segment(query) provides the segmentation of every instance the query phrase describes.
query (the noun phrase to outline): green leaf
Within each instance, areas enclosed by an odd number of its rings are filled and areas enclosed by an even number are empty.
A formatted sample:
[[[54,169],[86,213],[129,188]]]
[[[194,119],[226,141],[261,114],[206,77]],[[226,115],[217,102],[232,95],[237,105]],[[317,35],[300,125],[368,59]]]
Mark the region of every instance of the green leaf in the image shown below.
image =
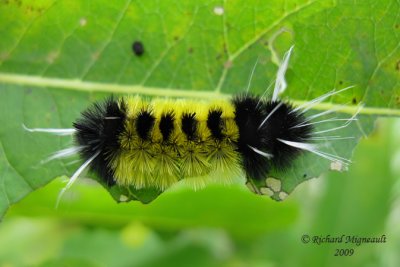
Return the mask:
[[[62,184],[62,179],[56,179],[45,187],[35,191],[11,208],[6,218],[25,216],[32,217],[51,217],[83,223],[94,227],[119,228],[135,220],[140,221],[155,229],[169,231],[178,231],[183,228],[200,227],[221,228],[232,234],[241,238],[256,237],[267,232],[279,229],[284,229],[293,223],[297,217],[297,204],[291,201],[279,203],[268,198],[260,198],[239,185],[224,186],[220,185],[212,185],[202,190],[196,191],[186,188],[175,188],[164,193],[160,197],[148,204],[143,204],[139,202],[117,204],[101,186],[90,184],[88,179],[81,179],[83,183],[78,183],[66,193],[58,208],[55,209],[57,195]]]
[[[349,158],[358,139],[371,131],[376,115],[400,115],[399,63],[400,23],[399,13],[400,5],[397,1],[303,1],[231,1],[227,3],[220,1],[107,1],[86,2],[78,1],[10,1],[1,1],[0,10],[0,102],[0,216],[11,205],[29,193],[61,175],[71,175],[78,165],[64,160],[41,165],[40,162],[53,152],[68,146],[71,140],[24,132],[21,126],[48,128],[69,127],[83,109],[92,101],[103,98],[110,93],[199,98],[210,99],[228,96],[245,91],[254,63],[259,60],[251,84],[251,92],[262,94],[274,79],[279,60],[292,44],[296,46],[287,74],[288,88],[283,95],[298,105],[321,95],[334,88],[355,87],[332,98],[326,103],[316,106],[316,111],[338,108],[339,116],[353,114],[357,109],[356,103],[365,103],[359,122],[345,129],[343,135],[356,137],[352,140],[335,142],[328,148],[332,153]],[[307,178],[318,176],[330,168],[331,163],[310,154],[296,161],[291,170],[271,172],[271,176],[281,181],[281,186],[273,197],[279,200]],[[126,192],[126,189],[111,188],[110,192],[117,201],[123,195],[146,202],[151,201],[160,192]],[[130,46],[138,39],[144,44],[145,52],[140,58],[134,55]],[[256,185],[262,188],[268,184]]]

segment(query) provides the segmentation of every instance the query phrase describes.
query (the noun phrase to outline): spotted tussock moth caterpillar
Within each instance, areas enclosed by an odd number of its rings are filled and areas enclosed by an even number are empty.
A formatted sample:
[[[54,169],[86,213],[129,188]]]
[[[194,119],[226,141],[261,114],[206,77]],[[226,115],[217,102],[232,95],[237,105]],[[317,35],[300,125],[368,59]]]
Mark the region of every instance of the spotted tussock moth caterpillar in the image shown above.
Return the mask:
[[[335,111],[329,110],[308,116],[307,111],[332,96],[349,89],[333,90],[296,108],[290,102],[279,100],[279,95],[286,87],[285,74],[293,46],[285,55],[278,70],[273,93],[270,100],[263,96],[253,96],[247,91],[228,100],[224,99],[206,102],[184,99],[163,99],[159,98],[148,101],[138,96],[110,97],[103,101],[95,103],[81,113],[81,117],[76,120],[71,129],[60,129],[24,128],[32,132],[46,132],[61,135],[73,136],[76,145],[56,152],[45,161],[63,158],[79,154],[83,163],[76,171],[62,190],[60,196],[72,185],[85,169],[89,169],[95,173],[108,185],[132,186],[136,188],[156,188],[163,191],[182,179],[195,188],[200,188],[210,182],[229,184],[233,176],[244,175],[251,190],[259,194],[264,194],[252,183],[262,179],[266,179],[271,169],[284,169],[291,165],[294,159],[304,152],[312,153],[340,165],[347,165],[350,161],[337,155],[326,152],[319,148],[318,142],[326,140],[337,140],[343,137],[321,135],[346,127],[355,120],[360,109],[348,119],[317,119]],[[314,130],[314,125],[333,121],[344,121],[340,126],[320,131]]]

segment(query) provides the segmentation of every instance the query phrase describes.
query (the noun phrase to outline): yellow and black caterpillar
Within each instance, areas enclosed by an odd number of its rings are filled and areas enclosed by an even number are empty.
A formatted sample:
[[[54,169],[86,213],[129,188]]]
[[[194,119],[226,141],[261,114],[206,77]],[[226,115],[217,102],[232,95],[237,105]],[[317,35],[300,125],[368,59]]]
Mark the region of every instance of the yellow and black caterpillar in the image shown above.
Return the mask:
[[[30,131],[49,132],[62,135],[74,135],[75,146],[55,152],[48,160],[67,157],[76,154],[81,156],[83,163],[73,175],[60,195],[68,189],[86,168],[92,169],[108,186],[116,185],[138,188],[153,188],[163,191],[180,180],[184,180],[195,188],[202,187],[209,182],[230,183],[232,178],[244,175],[251,190],[259,194],[264,194],[257,184],[268,177],[271,170],[282,170],[292,165],[294,159],[303,152],[310,152],[344,167],[350,161],[337,155],[331,154],[319,148],[319,141],[346,139],[350,137],[320,135],[349,126],[359,112],[346,119],[338,118],[320,119],[336,110],[329,110],[308,116],[307,111],[332,96],[352,87],[337,91],[333,90],[296,108],[289,102],[280,100],[278,96],[287,87],[284,76],[292,48],[286,53],[278,72],[272,97],[254,96],[247,92],[228,99],[223,99],[206,102],[184,99],[153,99],[149,101],[138,96],[110,97],[103,101],[97,102],[87,108],[73,124],[74,129],[26,129]],[[333,128],[316,131],[314,125],[335,121],[346,121],[341,125]]]
[[[265,178],[270,168],[285,168],[301,149],[285,144],[285,140],[292,142],[303,142],[313,135],[311,125],[293,128],[305,121],[305,117],[294,109],[291,105],[280,101],[268,101],[252,96],[243,96],[235,97],[231,101],[223,100],[206,103],[190,101],[157,99],[148,102],[137,96],[117,99],[111,97],[88,108],[74,124],[76,131],[75,138],[83,160],[92,159],[89,167],[110,185],[116,184],[138,188],[149,187],[156,187],[163,190],[182,179],[190,179],[197,188],[210,179],[217,182],[227,183],[231,177],[237,176],[243,170],[248,178],[257,180]]]

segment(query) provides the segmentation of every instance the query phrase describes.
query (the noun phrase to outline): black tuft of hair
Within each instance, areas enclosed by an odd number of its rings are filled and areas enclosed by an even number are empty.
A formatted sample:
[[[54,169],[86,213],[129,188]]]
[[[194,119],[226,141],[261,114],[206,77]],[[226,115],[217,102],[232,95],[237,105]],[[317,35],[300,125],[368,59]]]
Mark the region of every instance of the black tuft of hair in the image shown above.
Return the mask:
[[[235,121],[239,130],[239,138],[237,142],[238,151],[242,157],[242,164],[247,176],[252,179],[259,180],[267,177],[267,175],[271,168],[283,169],[289,166],[294,158],[301,152],[301,150],[282,143],[278,139],[297,142],[303,142],[312,135],[313,127],[307,126],[294,128],[294,126],[299,124],[305,121],[305,117],[299,112],[296,112],[290,104],[280,101],[267,101],[255,96],[242,95],[233,99],[233,103],[235,107]],[[255,149],[271,155],[273,157],[266,157],[253,150]],[[268,117],[267,121],[261,126],[262,122]],[[273,110],[280,105],[275,111]]]
[[[212,137],[218,140],[222,140],[224,138],[224,134],[222,132],[224,125],[224,123],[221,116],[222,116],[222,109],[218,108],[219,109],[210,110],[208,114],[207,122],[207,126],[211,133]]]
[[[164,143],[165,142],[169,141],[169,139],[174,129],[174,124],[175,116],[173,112],[171,110],[170,112],[162,114],[160,120],[159,124],[159,128],[163,138]]]
[[[197,136],[197,132],[196,134],[197,128],[197,126],[198,122],[195,117],[196,117],[196,113],[192,112],[194,113],[183,113],[181,120],[181,128],[187,137],[188,140],[193,141]]]
[[[262,121],[266,116],[264,104],[258,97],[242,95],[239,95],[232,100],[235,107],[235,121],[238,127],[239,133],[238,144],[237,142],[238,151],[242,156],[242,164],[247,176],[257,180],[264,178],[270,169],[270,161],[265,157],[255,152],[251,147],[255,148],[267,153],[265,150],[266,144],[262,135],[258,128]]]
[[[138,115],[136,119],[135,128],[136,126],[136,131],[139,137],[144,140],[148,140],[150,138],[150,134],[155,122],[155,118],[149,110],[142,110]]]
[[[97,102],[81,113],[81,117],[76,120],[73,124],[73,126],[76,130],[75,141],[79,146],[82,146],[81,156],[85,161],[92,157],[95,153],[100,152],[98,156],[94,159],[90,165],[90,169],[93,171],[110,186],[116,183],[113,178],[113,172],[109,166],[110,159],[119,149],[118,137],[124,129],[124,123],[126,116],[126,104],[122,101],[119,102],[111,96],[102,102]]]
[[[264,135],[265,141],[268,145],[268,152],[275,156],[271,159],[271,164],[278,169],[284,169],[290,165],[290,164],[302,151],[301,149],[290,146],[279,141],[276,139],[281,139],[294,142],[303,142],[312,136],[313,129],[312,126],[308,125],[301,127],[293,127],[305,122],[306,118],[298,111],[294,111],[294,108],[288,103],[277,101],[265,101],[265,108],[268,115],[276,106],[280,104],[280,106],[267,120],[260,130],[266,134]]]

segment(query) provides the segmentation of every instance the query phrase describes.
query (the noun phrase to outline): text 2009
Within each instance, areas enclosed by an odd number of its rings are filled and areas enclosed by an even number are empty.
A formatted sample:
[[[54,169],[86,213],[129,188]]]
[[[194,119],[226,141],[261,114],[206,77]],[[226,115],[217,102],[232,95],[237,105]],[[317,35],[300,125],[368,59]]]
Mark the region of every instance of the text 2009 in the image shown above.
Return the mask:
[[[334,256],[352,256],[354,253],[354,249],[336,249],[335,252]]]

